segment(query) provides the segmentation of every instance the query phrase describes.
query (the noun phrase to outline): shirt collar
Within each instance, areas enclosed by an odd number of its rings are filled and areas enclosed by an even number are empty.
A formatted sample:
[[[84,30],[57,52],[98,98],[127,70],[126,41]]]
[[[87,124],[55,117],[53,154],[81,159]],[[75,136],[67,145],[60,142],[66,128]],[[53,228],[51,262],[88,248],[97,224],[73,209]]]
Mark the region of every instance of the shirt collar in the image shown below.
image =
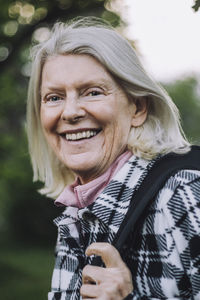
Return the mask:
[[[71,206],[81,208],[83,208],[93,203],[97,197],[103,190],[107,186],[110,181],[132,155],[131,151],[126,151],[117,158],[111,165],[107,170],[107,171],[97,178],[86,184],[81,185],[77,177],[75,182],[70,185],[66,186],[64,190],[56,200],[55,203],[58,206]]]

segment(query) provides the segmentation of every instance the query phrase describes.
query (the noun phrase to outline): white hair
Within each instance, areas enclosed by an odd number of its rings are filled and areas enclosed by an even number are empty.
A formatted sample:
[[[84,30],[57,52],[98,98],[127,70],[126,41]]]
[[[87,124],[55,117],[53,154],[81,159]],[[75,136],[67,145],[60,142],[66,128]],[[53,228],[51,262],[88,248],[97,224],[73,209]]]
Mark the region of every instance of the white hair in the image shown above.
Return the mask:
[[[30,154],[33,168],[34,180],[40,180],[44,183],[44,187],[41,192],[53,198],[57,197],[66,185],[72,178],[72,174],[68,168],[62,163],[58,159],[46,142],[43,132],[40,120],[40,96],[41,74],[44,63],[49,56],[72,54],[88,54],[95,58],[104,66],[117,82],[125,91],[129,98],[138,99],[145,97],[148,101],[148,116],[145,122],[142,126],[131,129],[128,144],[129,149],[137,156],[147,159],[151,159],[157,155],[170,152],[183,153],[188,151],[190,146],[183,133],[180,123],[179,113],[177,108],[165,90],[150,77],[143,68],[137,56],[135,51],[128,41],[117,32],[106,22],[101,19],[93,17],[85,17],[72,20],[70,23],[56,23],[52,29],[50,38],[46,41],[37,45],[33,49],[33,58],[32,73],[29,85],[27,109],[27,130]]]

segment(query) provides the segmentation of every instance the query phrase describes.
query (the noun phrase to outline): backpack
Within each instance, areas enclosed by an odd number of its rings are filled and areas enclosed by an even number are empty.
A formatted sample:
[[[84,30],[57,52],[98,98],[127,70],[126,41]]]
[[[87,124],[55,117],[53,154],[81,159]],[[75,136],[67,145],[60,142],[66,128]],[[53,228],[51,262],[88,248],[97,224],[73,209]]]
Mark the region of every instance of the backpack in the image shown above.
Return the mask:
[[[151,169],[148,174],[144,179],[143,182],[134,195],[127,213],[112,243],[119,252],[122,248],[130,232],[135,232],[142,224],[145,218],[145,214],[148,210],[147,208],[151,205],[156,195],[159,191],[164,185],[168,178],[174,174],[179,170],[185,169],[189,169],[200,170],[200,146],[192,146],[190,151],[186,154],[182,154],[170,153],[161,157],[161,158],[157,160]]]

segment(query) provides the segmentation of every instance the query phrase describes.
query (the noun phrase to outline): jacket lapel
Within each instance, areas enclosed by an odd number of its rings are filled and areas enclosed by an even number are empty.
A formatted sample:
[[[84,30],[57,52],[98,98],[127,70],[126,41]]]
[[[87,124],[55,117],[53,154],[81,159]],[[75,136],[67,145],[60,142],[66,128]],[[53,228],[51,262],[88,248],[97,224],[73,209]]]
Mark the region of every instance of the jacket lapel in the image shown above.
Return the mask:
[[[95,216],[103,224],[109,228],[110,232],[116,234],[126,214],[130,204],[131,198],[134,202],[134,192],[138,189],[149,170],[155,162],[155,160],[149,161],[132,156],[129,160],[121,169],[111,181],[108,185],[99,196],[94,203],[87,208],[83,209],[84,211],[88,211]]]

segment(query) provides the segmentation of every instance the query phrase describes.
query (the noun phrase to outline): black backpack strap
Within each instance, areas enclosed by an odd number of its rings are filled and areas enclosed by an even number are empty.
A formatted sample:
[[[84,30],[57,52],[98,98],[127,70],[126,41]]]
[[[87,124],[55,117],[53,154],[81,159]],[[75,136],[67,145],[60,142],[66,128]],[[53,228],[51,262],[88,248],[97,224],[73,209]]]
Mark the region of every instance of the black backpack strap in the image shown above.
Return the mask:
[[[158,160],[155,163],[144,179],[142,184],[133,196],[131,200],[129,209],[126,216],[121,225],[117,233],[113,242],[113,245],[120,251],[126,240],[130,232],[130,231],[134,231],[134,228],[139,219],[143,214],[146,208],[151,204],[155,197],[166,181],[169,177],[179,170],[184,169],[191,169],[200,170],[200,146],[192,146],[190,151],[185,154],[180,154],[170,153],[162,157]]]

